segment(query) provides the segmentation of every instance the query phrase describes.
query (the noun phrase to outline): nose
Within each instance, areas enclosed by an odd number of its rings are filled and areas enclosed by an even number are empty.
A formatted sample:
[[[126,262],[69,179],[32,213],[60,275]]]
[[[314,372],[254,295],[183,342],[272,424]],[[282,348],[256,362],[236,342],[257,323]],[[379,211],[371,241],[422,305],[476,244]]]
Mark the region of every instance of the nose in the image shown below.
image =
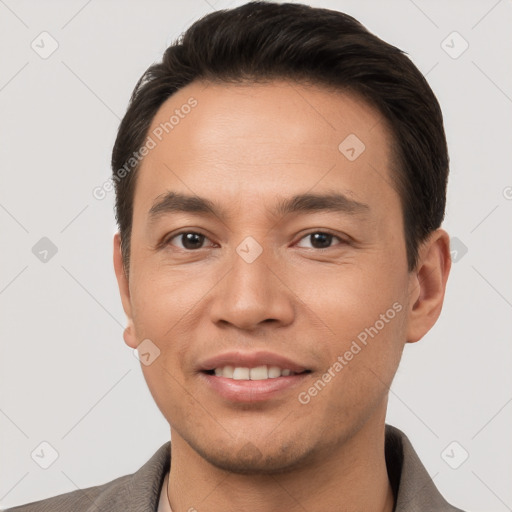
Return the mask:
[[[255,260],[251,262],[245,260],[236,252],[233,257],[231,269],[215,288],[215,294],[212,306],[210,310],[212,321],[217,324],[229,324],[243,330],[255,330],[266,324],[274,324],[278,326],[286,326],[293,322],[295,312],[294,305],[294,295],[284,274],[282,266],[269,259],[265,251]]]

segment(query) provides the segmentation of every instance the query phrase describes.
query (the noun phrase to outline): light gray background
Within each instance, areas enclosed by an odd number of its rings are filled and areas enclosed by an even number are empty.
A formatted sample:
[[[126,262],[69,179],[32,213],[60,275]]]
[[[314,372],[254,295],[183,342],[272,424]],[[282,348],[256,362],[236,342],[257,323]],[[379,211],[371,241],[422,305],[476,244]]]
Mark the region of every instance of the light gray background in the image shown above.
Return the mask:
[[[168,425],[151,398],[136,358],[121,338],[125,322],[112,266],[112,238],[114,233],[113,192],[101,202],[93,198],[92,189],[108,179],[111,148],[132,89],[140,75],[193,20],[215,9],[242,4],[238,1],[30,1],[0,0],[0,156],[2,179],[0,194],[1,247],[0,254],[0,309],[1,313],[0,396],[0,506],[7,507],[102,483],[138,469],[169,436]],[[406,431],[437,486],[449,501],[466,510],[487,512],[512,510],[512,343],[511,232],[512,202],[511,148],[512,80],[511,0],[448,1],[404,0],[377,2],[321,0],[309,3],[345,11],[359,19],[374,33],[406,51],[428,79],[443,108],[451,160],[447,215],[444,227],[457,240],[458,257],[452,268],[442,317],[421,342],[407,347],[391,392],[388,421]],[[60,453],[56,462],[45,471],[32,460],[31,453],[44,440]],[[30,45],[45,30],[58,42],[59,48],[45,60]],[[59,251],[44,264],[31,251],[40,238],[49,237]],[[456,59],[445,52],[458,53],[465,43],[451,32],[457,31],[470,47]],[[461,461],[466,450],[470,456],[457,470],[449,467]],[[468,249],[461,258],[460,242]]]

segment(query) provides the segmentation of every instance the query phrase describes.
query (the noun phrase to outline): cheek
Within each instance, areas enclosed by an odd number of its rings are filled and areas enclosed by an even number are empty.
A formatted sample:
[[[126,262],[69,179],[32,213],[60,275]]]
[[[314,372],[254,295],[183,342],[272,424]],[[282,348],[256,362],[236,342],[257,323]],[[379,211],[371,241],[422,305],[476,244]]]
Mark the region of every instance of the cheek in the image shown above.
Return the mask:
[[[294,292],[324,325],[325,330],[331,335],[345,340],[354,337],[366,328],[371,326],[397,302],[403,302],[403,291],[407,289],[407,283],[401,281],[399,275],[382,266],[372,265],[357,261],[355,258],[337,267],[324,267],[308,274],[301,275],[299,279],[295,279]],[[394,310],[389,313],[394,319],[396,311]]]
[[[208,291],[214,284],[203,278],[198,278],[197,271],[181,268],[164,267],[160,265],[153,266],[148,263],[143,271],[134,281],[131,290],[133,313],[139,337],[144,336],[149,338],[154,337],[162,340],[175,338],[177,333],[181,326],[189,321],[189,317],[194,315]]]
[[[162,354],[154,363],[149,366],[142,366],[143,374],[149,390],[157,406],[165,418],[171,422],[171,426],[175,426],[173,422],[173,418],[182,418],[186,420],[188,416],[192,415],[198,406],[197,402],[193,399],[193,395],[188,392],[182,378],[176,368],[169,365],[168,361],[163,359],[168,359],[168,354]]]
[[[351,303],[342,303],[339,307],[344,310],[337,318],[333,315],[331,320],[327,319],[335,334],[325,338],[318,345],[317,350],[323,350],[325,354],[325,366],[303,391],[311,400],[311,405],[319,415],[325,415],[323,422],[335,429],[341,424],[363,423],[385,400],[400,360],[404,344],[403,340],[404,309],[398,301],[389,307],[369,307],[363,302],[359,310]]]
[[[143,278],[133,285],[132,296],[136,334],[139,342],[148,338],[158,347],[159,355],[154,364],[143,368],[147,382],[155,391],[162,390],[162,400],[166,400],[168,394],[176,397],[183,393],[182,386],[187,377],[191,362],[191,350],[197,350],[193,341],[197,339],[198,326],[204,322],[205,312],[204,307],[208,300],[208,293],[215,287],[215,280],[200,276],[196,270],[174,269],[168,268],[146,269]]]
[[[324,275],[318,274],[304,282],[299,293],[307,307],[304,311],[315,312],[315,317],[311,316],[311,321],[319,322],[319,328],[325,335],[315,336],[323,353],[324,369],[336,374],[335,383],[336,393],[346,394],[345,403],[354,403],[366,393],[375,394],[384,386],[390,384],[399,362],[405,339],[406,298],[407,282],[396,272],[392,273],[377,265],[359,266],[355,263],[351,265],[342,266],[335,272],[331,270]]]

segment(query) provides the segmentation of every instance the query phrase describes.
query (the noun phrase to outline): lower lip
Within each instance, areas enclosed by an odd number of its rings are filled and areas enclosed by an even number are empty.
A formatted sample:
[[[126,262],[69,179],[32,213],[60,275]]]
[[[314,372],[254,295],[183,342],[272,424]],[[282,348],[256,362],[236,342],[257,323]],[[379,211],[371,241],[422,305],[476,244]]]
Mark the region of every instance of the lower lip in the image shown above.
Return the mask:
[[[222,397],[228,400],[236,402],[261,402],[276,397],[280,394],[301,384],[309,373],[265,379],[267,380],[237,380],[213,375],[205,373],[201,373],[202,378],[204,378],[209,386]]]

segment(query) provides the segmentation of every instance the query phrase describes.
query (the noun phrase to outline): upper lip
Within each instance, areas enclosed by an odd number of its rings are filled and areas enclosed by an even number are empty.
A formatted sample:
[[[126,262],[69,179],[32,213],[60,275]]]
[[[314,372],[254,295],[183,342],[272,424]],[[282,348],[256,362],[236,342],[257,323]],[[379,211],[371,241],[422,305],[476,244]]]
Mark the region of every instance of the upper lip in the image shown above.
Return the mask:
[[[209,371],[226,366],[241,367],[252,368],[265,365],[270,366],[276,366],[282,369],[288,369],[297,374],[309,369],[301,365],[284,356],[266,351],[247,352],[239,351],[232,351],[220,354],[204,360],[199,365],[199,371]]]

